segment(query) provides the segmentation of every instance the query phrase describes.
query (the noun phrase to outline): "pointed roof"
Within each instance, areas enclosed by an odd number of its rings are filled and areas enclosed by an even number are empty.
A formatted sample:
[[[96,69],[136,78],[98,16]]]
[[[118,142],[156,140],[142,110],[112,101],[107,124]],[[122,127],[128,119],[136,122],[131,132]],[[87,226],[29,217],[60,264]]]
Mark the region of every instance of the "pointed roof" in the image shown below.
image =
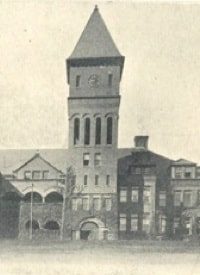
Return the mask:
[[[95,6],[95,8],[92,14],[89,19],[88,23],[83,31],[81,36],[76,46],[69,59],[91,58],[106,57],[121,57],[121,55],[114,42],[100,14],[97,6]]]
[[[64,173],[62,171],[58,169],[45,159],[38,153],[36,153],[36,154],[21,165],[16,168],[18,169],[13,170],[14,173],[18,171],[24,167],[29,163],[36,159],[37,158],[39,158],[48,165],[58,172],[62,174]]]

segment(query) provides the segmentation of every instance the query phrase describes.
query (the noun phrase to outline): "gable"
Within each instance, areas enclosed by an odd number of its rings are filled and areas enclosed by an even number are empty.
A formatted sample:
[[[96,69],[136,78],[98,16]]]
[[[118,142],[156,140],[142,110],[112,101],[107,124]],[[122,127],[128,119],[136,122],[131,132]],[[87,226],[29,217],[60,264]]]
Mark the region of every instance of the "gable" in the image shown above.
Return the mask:
[[[15,177],[16,178],[20,180],[21,178],[21,180],[26,178],[38,180],[43,179],[58,179],[62,177],[63,173],[55,167],[50,163],[44,159],[38,154],[37,153],[34,157],[27,161],[15,170],[13,173]]]

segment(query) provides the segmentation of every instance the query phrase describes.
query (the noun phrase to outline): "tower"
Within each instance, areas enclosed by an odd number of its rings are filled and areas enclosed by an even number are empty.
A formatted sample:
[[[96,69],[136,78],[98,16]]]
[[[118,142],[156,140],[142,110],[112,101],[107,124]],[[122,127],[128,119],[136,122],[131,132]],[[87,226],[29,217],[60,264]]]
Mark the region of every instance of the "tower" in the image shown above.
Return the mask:
[[[96,224],[98,234],[94,237],[101,240],[106,236],[109,238],[116,238],[117,232],[117,154],[118,132],[118,117],[120,101],[119,88],[124,62],[124,58],[117,49],[97,7],[96,6],[74,50],[71,55],[67,60],[67,73],[69,88],[68,108],[69,124],[69,145],[70,163],[75,169],[77,186],[81,187],[81,196],[76,198],[74,205],[76,220],[73,225],[76,232],[76,238],[86,238],[87,232],[93,231],[86,228],[91,228],[91,223]],[[79,223],[85,219],[85,224]]]

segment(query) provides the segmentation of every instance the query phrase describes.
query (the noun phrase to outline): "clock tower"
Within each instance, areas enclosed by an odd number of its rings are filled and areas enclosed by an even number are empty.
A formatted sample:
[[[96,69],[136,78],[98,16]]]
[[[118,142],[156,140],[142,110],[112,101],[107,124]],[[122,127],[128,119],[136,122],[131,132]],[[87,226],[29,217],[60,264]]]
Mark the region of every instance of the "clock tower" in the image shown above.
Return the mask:
[[[71,55],[67,60],[67,75],[69,87],[68,107],[69,125],[69,154],[70,156],[69,165],[73,166],[76,175],[77,195],[73,197],[72,208],[73,214],[72,235],[74,239],[85,239],[89,238],[102,239],[106,238],[111,239],[117,239],[117,154],[118,132],[118,119],[120,100],[119,89],[123,68],[124,58],[118,50],[96,6],[74,50]]]

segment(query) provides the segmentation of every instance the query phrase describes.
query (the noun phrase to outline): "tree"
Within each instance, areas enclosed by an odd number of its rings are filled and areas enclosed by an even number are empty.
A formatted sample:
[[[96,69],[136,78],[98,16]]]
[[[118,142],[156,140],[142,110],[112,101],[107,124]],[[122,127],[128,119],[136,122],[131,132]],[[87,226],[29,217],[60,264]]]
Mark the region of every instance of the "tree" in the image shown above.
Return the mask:
[[[67,223],[67,227],[71,228],[72,219],[71,210],[71,201],[75,194],[76,196],[80,194],[82,190],[82,186],[77,185],[76,181],[76,177],[74,168],[71,166],[66,169],[66,174],[63,191],[63,197],[62,216],[61,227],[60,236],[60,240],[63,240],[64,231],[64,227],[66,224],[65,218],[66,216],[66,210],[68,210],[70,214],[69,215]]]

